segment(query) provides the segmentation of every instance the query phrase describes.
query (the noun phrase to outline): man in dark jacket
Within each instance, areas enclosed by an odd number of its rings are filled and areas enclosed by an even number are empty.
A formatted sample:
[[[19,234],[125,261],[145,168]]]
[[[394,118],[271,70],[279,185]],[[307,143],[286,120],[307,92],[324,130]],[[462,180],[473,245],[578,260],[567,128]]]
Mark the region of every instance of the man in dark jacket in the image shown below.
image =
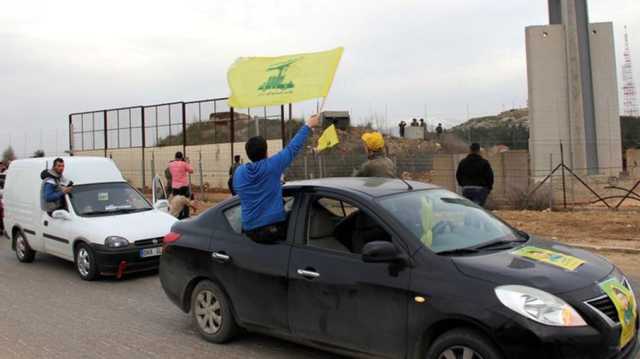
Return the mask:
[[[487,198],[493,187],[494,181],[494,175],[490,163],[480,155],[480,145],[474,142],[470,147],[470,154],[459,163],[457,170],[456,176],[458,184],[462,187],[462,192],[463,196],[481,206],[485,205]]]

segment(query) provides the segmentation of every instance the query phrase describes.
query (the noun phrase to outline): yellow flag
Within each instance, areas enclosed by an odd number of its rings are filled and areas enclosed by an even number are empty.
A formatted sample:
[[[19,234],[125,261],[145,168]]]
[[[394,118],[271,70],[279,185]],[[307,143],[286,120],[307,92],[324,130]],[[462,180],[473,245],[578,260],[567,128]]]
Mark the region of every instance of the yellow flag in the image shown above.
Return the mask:
[[[338,144],[339,142],[338,134],[334,125],[331,125],[324,131],[318,141],[317,151],[319,152],[332,147]]]
[[[250,57],[237,59],[228,72],[228,81],[231,92],[229,100],[229,105],[235,108],[245,108],[292,103],[327,96],[333,81],[335,73],[344,49],[340,47],[333,50],[322,52],[290,55],[278,57]]]

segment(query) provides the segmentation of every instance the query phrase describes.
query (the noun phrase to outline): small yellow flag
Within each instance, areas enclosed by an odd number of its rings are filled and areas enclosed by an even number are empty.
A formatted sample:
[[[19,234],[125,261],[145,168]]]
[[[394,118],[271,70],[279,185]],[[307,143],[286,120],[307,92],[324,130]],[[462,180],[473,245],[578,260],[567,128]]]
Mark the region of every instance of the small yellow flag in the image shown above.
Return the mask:
[[[235,108],[245,108],[293,103],[327,96],[333,81],[337,67],[344,49],[340,47],[333,50],[323,52],[298,54],[276,57],[249,57],[237,59],[228,72],[228,81],[231,92],[229,100],[229,105]]]
[[[318,141],[318,145],[316,149],[319,152],[332,147],[338,144],[339,142],[338,134],[334,125],[331,125],[324,131]]]

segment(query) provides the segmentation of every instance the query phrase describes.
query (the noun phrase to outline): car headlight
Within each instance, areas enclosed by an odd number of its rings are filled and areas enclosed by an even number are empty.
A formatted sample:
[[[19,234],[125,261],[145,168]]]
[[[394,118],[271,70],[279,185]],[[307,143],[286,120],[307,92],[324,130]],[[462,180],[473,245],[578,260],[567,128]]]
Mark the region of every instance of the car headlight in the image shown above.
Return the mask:
[[[105,246],[108,248],[120,248],[125,247],[129,245],[129,243],[127,239],[119,236],[110,236],[105,239]]]
[[[574,308],[561,299],[549,293],[530,287],[514,285],[496,287],[495,292],[500,302],[508,308],[525,317],[545,325],[563,327],[578,327],[587,325],[583,318],[576,312]]]

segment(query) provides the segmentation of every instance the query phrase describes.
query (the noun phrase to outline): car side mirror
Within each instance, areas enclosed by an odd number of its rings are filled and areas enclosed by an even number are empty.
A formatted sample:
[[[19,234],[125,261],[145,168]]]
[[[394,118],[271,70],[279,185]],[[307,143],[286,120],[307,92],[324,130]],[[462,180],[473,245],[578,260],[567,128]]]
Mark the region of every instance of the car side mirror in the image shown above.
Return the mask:
[[[153,206],[154,208],[154,209],[166,212],[169,212],[169,202],[170,201],[162,199],[164,200],[159,200],[155,202]]]
[[[401,253],[393,243],[385,241],[374,241],[366,244],[362,251],[362,258],[364,262],[371,263],[385,263],[394,262],[400,260],[404,258]]]
[[[67,220],[71,220],[71,217],[68,211],[64,210],[55,210],[51,215],[52,218],[56,219]]]

